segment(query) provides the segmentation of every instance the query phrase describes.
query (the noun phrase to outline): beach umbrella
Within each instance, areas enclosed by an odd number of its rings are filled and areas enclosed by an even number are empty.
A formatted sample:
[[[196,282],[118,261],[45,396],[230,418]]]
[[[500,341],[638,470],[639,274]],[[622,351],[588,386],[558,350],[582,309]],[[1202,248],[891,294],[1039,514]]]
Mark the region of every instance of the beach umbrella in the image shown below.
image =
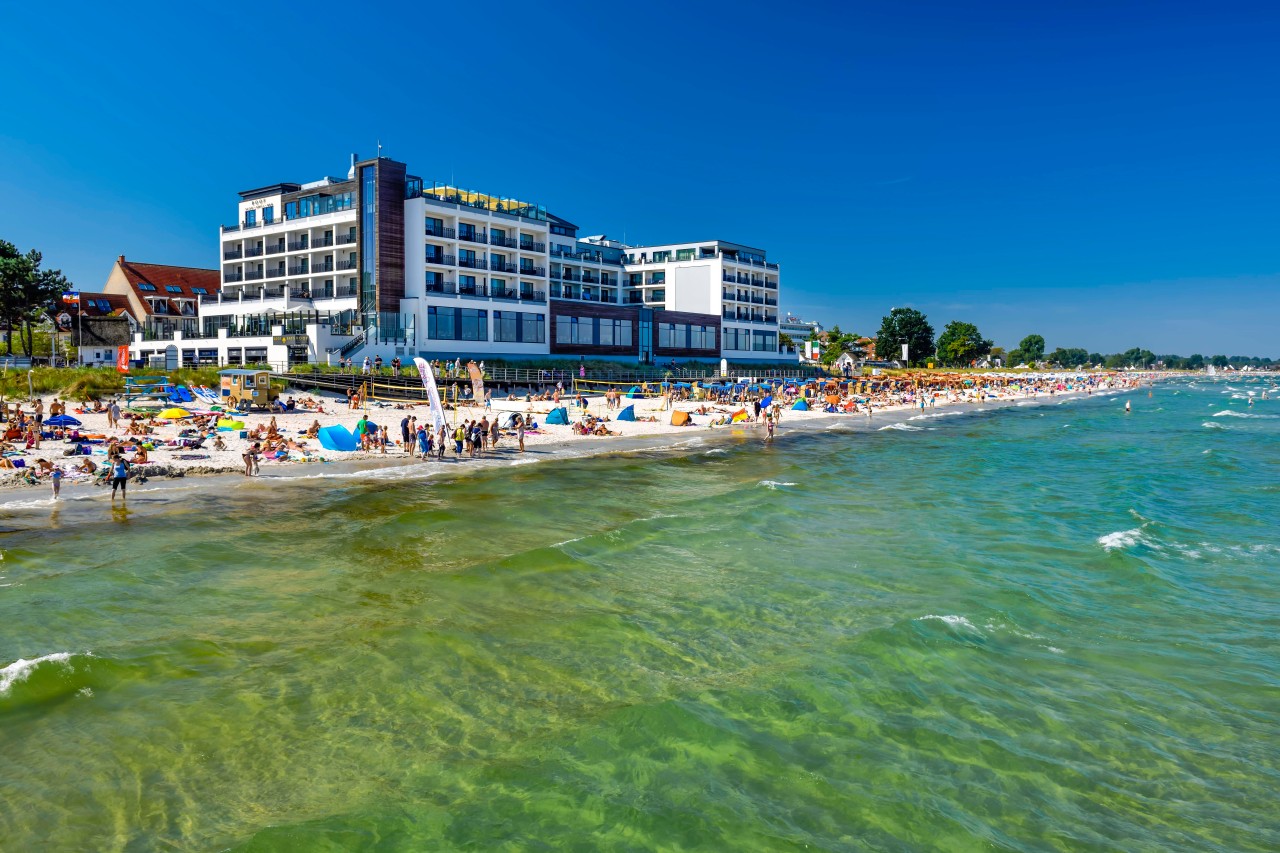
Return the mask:
[[[73,426],[77,427],[82,425],[79,420],[68,415],[57,415],[43,422],[46,426],[61,427]]]
[[[177,419],[191,417],[191,413],[182,408],[175,407],[166,409],[159,413],[158,417],[166,419]]]

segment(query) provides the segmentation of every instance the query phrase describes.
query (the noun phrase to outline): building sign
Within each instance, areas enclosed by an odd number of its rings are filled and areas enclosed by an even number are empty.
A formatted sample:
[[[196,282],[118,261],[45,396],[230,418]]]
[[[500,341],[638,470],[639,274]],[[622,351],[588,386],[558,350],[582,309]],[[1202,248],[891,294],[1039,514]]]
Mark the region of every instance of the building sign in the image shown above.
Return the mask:
[[[305,335],[287,335],[273,336],[273,344],[278,345],[292,347],[305,347],[309,346],[309,337]]]
[[[266,197],[254,199],[248,202],[248,206],[251,208],[262,208],[274,203],[274,197]]]

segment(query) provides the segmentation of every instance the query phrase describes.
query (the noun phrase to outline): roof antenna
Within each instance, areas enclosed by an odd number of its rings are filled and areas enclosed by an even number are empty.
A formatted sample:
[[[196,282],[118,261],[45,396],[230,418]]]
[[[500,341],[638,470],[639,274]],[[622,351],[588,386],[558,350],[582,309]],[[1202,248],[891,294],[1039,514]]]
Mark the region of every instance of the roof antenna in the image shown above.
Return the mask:
[[[378,158],[381,158],[382,145],[379,138],[377,142],[377,154]]]

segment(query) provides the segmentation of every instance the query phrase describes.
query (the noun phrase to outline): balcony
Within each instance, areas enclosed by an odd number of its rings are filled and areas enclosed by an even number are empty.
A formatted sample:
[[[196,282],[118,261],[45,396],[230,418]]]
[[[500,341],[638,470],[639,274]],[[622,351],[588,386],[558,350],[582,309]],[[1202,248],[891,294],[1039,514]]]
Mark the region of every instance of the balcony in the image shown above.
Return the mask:
[[[454,295],[457,293],[456,284],[452,281],[427,281],[425,287],[426,293],[432,293]]]
[[[463,268],[484,270],[489,268],[486,260],[478,258],[459,257],[457,260],[457,266]]]
[[[601,283],[601,279],[597,276],[588,273],[584,273],[581,280],[585,284],[595,284],[597,285]]]
[[[218,304],[221,300],[221,294],[216,293],[212,294],[204,294],[200,296],[200,302],[203,304]],[[227,298],[231,298],[229,294]]]
[[[520,297],[522,301],[546,303],[546,291],[525,289],[521,288]]]
[[[310,275],[310,271],[308,265],[305,264],[288,267],[288,276]]]
[[[225,251],[223,256],[225,260],[237,260],[243,258],[243,252],[239,249],[229,251]]]
[[[724,290],[722,288],[722,301],[736,301],[736,294],[730,291]]]
[[[358,260],[347,260],[343,261],[341,260],[336,263],[336,270],[341,271],[356,270],[358,266]]]
[[[281,267],[272,269],[266,271],[266,279],[285,277],[286,273],[285,268]]]
[[[262,256],[264,252],[263,248],[259,246],[260,247],[249,247],[244,250],[244,257],[255,257]]]
[[[764,287],[767,289],[778,290],[778,282],[774,281],[766,281]]]
[[[356,241],[356,236],[353,234],[346,234],[344,235],[338,235],[335,239],[335,245],[345,245],[354,244]]]
[[[624,304],[635,305],[643,305],[645,300],[638,294],[628,294],[625,300]]]
[[[333,246],[334,244],[334,238],[331,236],[325,236],[313,240],[311,248],[316,249]]]
[[[437,227],[429,223],[425,227],[425,236],[447,239],[454,239],[456,235],[456,230],[451,227]]]
[[[494,235],[490,235],[489,240],[488,239],[489,245],[510,248],[516,248],[518,244],[516,238],[502,237]]]
[[[223,276],[223,283],[236,283],[244,280],[244,275],[239,272],[225,272]]]
[[[543,267],[531,266],[522,266],[518,269],[521,276],[536,277],[541,277],[545,276],[547,270]]]
[[[777,306],[779,301],[775,298],[765,296],[764,303],[767,306]]]
[[[496,299],[516,300],[520,297],[516,289],[507,287],[497,287],[489,286],[489,296]]]
[[[287,244],[288,251],[299,251],[306,250],[310,248],[308,241],[304,240],[300,241],[294,241]]]
[[[541,242],[523,241],[519,241],[519,249],[524,252],[545,253],[546,249],[546,244]]]
[[[757,295],[752,295],[750,301],[754,304],[764,304],[764,297]]]
[[[487,242],[486,235],[478,232],[463,232],[458,234],[458,239],[463,241],[483,244]]]
[[[502,261],[490,261],[490,270],[494,272],[503,273],[515,273],[519,271],[519,267],[510,263]]]
[[[335,268],[332,261],[325,261],[323,262],[316,263],[311,266],[311,273],[312,275],[320,273],[332,272]]]
[[[582,282],[582,275],[576,271],[562,271],[561,278],[563,281],[576,282]]]
[[[722,319],[729,320],[736,320],[736,315],[734,311],[730,309],[724,309],[722,312]]]
[[[270,255],[282,253],[286,250],[284,242],[266,247],[266,254]]]
[[[244,274],[244,281],[249,281],[262,280],[264,277],[264,272],[260,270],[255,271],[249,271]]]
[[[355,286],[345,285],[334,287],[327,287],[315,298],[351,298],[357,296],[358,290]]]
[[[426,263],[435,265],[448,266],[456,266],[456,259],[455,255],[439,254],[436,255],[428,255],[425,260]]]
[[[665,286],[665,278],[649,277],[651,278],[646,279],[645,284],[650,286],[657,285]]]
[[[245,221],[239,226],[239,230],[246,230],[253,229],[259,227],[264,223],[255,221],[251,222],[249,221]]]

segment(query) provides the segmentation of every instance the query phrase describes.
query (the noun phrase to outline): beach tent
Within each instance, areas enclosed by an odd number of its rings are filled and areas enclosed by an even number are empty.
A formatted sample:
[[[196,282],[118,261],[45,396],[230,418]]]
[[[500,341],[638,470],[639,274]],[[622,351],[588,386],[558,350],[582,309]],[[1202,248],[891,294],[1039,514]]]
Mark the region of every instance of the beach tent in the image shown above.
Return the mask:
[[[174,407],[166,409],[159,413],[158,417],[166,419],[177,419],[190,417],[191,413],[181,408]]]
[[[568,413],[566,407],[559,407],[554,409],[548,414],[545,422],[549,425],[553,424],[566,425],[569,423]]]
[[[358,446],[356,438],[344,427],[340,425],[335,425],[322,428],[318,431],[318,438],[323,449],[348,452],[357,450]]]
[[[77,427],[82,425],[80,421],[73,417],[66,415],[59,415],[44,421],[44,426],[61,427],[67,427],[72,426]]]
[[[825,398],[826,402],[830,405],[837,405],[840,401],[840,396],[833,394],[828,394]]]
[[[743,422],[748,420],[748,414],[745,409],[741,409],[732,414],[731,422],[734,423]]]
[[[517,415],[515,412],[502,412],[495,415],[497,421],[500,428],[514,428]]]
[[[809,407],[805,401],[801,399],[794,404],[791,408],[796,411],[808,411]]]
[[[639,386],[634,386],[627,392],[626,396],[629,398],[634,398],[643,396],[641,390]]]
[[[634,405],[630,405],[621,410],[617,416],[616,420],[621,421],[635,421]]]
[[[691,419],[688,413],[680,410],[674,410],[671,419],[671,424],[677,426],[683,426],[691,423]]]

